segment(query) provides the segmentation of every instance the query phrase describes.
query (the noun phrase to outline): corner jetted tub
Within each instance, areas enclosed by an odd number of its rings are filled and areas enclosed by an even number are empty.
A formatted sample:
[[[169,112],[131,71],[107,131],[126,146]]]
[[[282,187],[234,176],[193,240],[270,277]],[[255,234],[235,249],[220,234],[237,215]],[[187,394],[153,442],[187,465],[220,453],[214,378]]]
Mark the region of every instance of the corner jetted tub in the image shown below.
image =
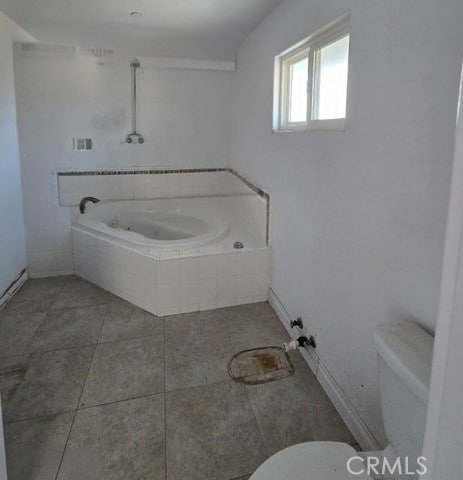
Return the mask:
[[[193,248],[215,242],[223,238],[228,233],[228,223],[216,219],[202,218],[197,214],[193,215],[175,209],[168,211],[157,209],[155,201],[118,201],[116,202],[101,202],[94,205],[88,206],[88,212],[78,216],[74,224],[79,228],[90,233],[130,246],[141,247],[145,249],[157,249],[161,248],[180,249]]]
[[[270,251],[263,234],[256,225],[256,206],[246,198],[236,197],[187,197],[142,200],[104,201],[94,204],[87,203],[86,213],[80,214],[77,208],[73,213],[73,223],[71,231],[75,274],[155,315],[161,316],[205,310],[267,300],[270,278]]]

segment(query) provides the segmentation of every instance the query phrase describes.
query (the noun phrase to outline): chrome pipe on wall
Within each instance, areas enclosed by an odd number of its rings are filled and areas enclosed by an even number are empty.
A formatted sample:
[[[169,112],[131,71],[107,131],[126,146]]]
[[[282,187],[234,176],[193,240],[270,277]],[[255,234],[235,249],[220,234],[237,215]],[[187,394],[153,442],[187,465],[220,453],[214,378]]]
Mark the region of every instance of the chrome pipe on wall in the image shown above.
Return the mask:
[[[136,59],[131,63],[132,77],[132,132],[128,134],[126,138],[126,142],[130,144],[135,143],[144,144],[144,137],[137,130],[137,73],[136,75],[137,69],[141,66],[139,61]]]

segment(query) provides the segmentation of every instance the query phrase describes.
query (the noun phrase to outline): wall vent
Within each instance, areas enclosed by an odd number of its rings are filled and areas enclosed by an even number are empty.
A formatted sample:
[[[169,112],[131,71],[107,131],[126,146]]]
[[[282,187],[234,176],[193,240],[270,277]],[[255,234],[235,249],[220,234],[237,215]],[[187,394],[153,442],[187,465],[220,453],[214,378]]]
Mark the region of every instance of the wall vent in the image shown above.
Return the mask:
[[[90,48],[86,50],[82,50],[82,54],[85,54],[90,56],[96,58],[97,62],[99,65],[103,65],[113,56],[114,52],[112,49],[106,48]]]
[[[74,138],[73,141],[73,150],[78,152],[91,151],[93,150],[93,142],[91,138]]]
[[[112,49],[100,48],[91,48],[88,50],[90,54],[99,59],[108,57],[113,55],[114,51]]]

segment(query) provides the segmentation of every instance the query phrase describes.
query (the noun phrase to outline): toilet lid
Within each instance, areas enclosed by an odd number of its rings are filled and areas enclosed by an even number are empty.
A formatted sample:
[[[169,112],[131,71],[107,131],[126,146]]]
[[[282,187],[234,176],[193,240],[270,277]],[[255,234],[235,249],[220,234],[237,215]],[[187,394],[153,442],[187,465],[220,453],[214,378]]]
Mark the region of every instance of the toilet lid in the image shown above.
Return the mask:
[[[292,446],[281,451],[272,456],[260,466],[250,478],[250,480],[362,480],[373,480],[368,474],[353,474],[348,472],[347,463],[351,457],[358,457],[358,452],[349,445],[335,442],[309,442]],[[362,461],[357,458],[351,461],[352,470],[356,473],[363,469]]]

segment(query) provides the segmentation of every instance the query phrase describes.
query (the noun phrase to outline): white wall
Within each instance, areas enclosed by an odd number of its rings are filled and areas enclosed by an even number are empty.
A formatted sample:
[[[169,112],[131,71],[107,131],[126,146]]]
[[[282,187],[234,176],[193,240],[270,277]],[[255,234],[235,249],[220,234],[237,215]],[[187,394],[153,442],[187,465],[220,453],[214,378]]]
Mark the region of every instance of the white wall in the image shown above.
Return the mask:
[[[142,146],[122,143],[131,128],[130,58],[121,54],[99,66],[93,57],[78,54],[70,57],[46,54],[25,54],[17,50],[15,58],[15,71],[18,107],[18,121],[24,190],[28,266],[31,276],[55,275],[72,272],[72,255],[70,245],[70,209],[59,207],[58,202],[55,171],[59,169],[90,169],[138,166],[158,166],[211,167],[223,165],[229,127],[229,98],[231,73],[206,71],[155,69],[140,69],[138,85],[138,126],[147,141]],[[74,153],[72,149],[72,137],[93,137],[96,151],[90,153]]]
[[[433,0],[384,1],[380,0],[286,0],[277,7],[243,43],[238,54],[238,74],[234,83],[231,164],[268,189],[271,195],[273,230],[272,287],[292,317],[301,315],[317,337],[319,357],[359,415],[380,442],[384,441],[376,374],[376,356],[371,340],[374,329],[381,322],[397,319],[414,319],[433,331],[436,319],[452,158],[452,147],[463,36],[461,24],[463,5],[459,0],[447,0],[444,5]],[[271,133],[274,56],[346,12],[351,12],[352,27],[347,130],[342,132]]]
[[[460,84],[460,95],[458,121],[456,131],[454,160],[450,201],[446,237],[446,242],[442,278],[442,283],[433,358],[433,369],[423,453],[427,460],[428,473],[419,478],[426,480],[454,479],[463,477],[463,464],[461,455],[463,443],[463,418],[461,414],[463,407],[463,377],[460,372],[463,359],[463,351],[461,347],[463,340],[463,270],[463,102],[463,75]]]
[[[25,245],[23,211],[17,131],[16,116],[15,91],[13,69],[13,57],[12,44],[15,25],[6,17],[0,13],[0,135],[1,142],[0,151],[0,219],[1,223],[0,234],[0,296],[16,278],[22,269],[26,267]]]
[[[137,165],[221,166],[230,163],[271,192],[273,230],[273,289],[293,317],[302,315],[318,339],[318,354],[352,405],[380,441],[384,442],[376,375],[376,360],[371,338],[375,326],[384,321],[411,317],[434,331],[439,288],[449,186],[459,70],[463,36],[461,25],[463,5],[459,0],[436,2],[432,0],[285,0],[257,28],[240,47],[237,74],[172,70],[143,70],[140,82],[140,129],[148,140],[144,146],[130,146],[120,143],[130,128],[130,96],[129,57],[100,66],[89,56],[71,60],[17,56],[15,61],[27,234],[28,263],[33,276],[72,272],[70,241],[70,209],[59,207],[54,170],[61,168],[107,168]],[[348,119],[347,132],[303,132],[291,134],[271,134],[273,60],[275,55],[349,10],[352,24]],[[72,136],[93,136],[97,150],[89,155],[70,152]],[[227,158],[230,106],[233,111],[229,162]],[[234,93],[229,104],[230,83]]]

